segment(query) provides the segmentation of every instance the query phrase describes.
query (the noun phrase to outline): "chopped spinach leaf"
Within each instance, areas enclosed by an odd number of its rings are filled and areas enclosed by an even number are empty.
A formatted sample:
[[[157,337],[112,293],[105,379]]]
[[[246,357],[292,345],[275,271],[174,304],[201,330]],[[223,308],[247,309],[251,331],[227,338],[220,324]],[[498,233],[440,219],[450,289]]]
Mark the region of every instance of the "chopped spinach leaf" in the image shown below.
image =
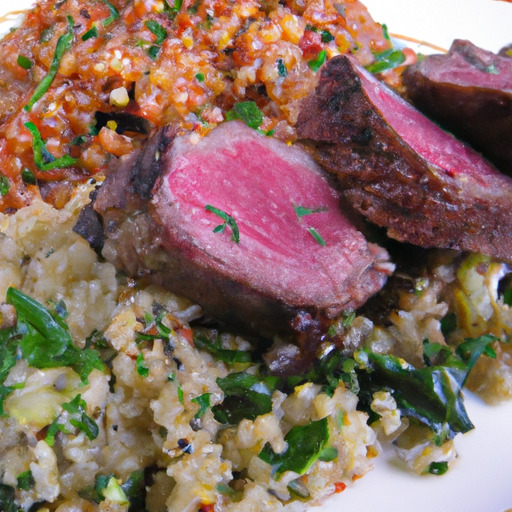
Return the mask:
[[[57,74],[63,55],[71,48],[73,41],[73,28],[74,22],[68,15],[68,27],[66,32],[59,37],[48,73],[38,84],[28,103],[24,106],[24,110],[30,112],[35,103],[47,92]]]
[[[263,121],[263,114],[254,101],[247,101],[245,102],[240,102],[234,105],[234,107],[226,113],[226,119],[228,121],[237,119],[241,120],[248,126],[254,129],[258,129]]]
[[[19,347],[22,355],[29,365],[40,369],[67,366],[71,367],[81,378],[83,382],[87,382],[87,378],[93,369],[98,369],[104,371],[104,365],[97,351],[89,348],[81,349],[75,346],[70,336],[68,328],[63,319],[38,302],[16,289],[11,287],[7,292],[6,297],[7,303],[11,304],[16,308],[17,316],[17,328],[10,331],[10,336],[19,343]]]
[[[441,475],[445,474],[448,470],[448,462],[444,461],[440,462],[432,462],[429,466],[427,472],[434,475]]]
[[[251,353],[239,350],[223,349],[219,341],[217,344],[212,343],[203,335],[199,335],[194,338],[194,343],[197,348],[205,350],[212,354],[217,359],[225,362],[229,364],[242,363],[250,363],[252,359]]]
[[[17,487],[19,490],[23,490],[28,491],[35,484],[34,479],[31,471],[30,469],[20,473],[17,477]]]
[[[205,393],[201,395],[192,399],[191,401],[198,404],[200,408],[194,417],[197,418],[202,418],[210,406],[210,401],[211,393]]]
[[[10,486],[4,484],[0,484],[0,510],[3,512],[22,512],[22,508],[15,505],[15,490]]]
[[[217,383],[223,391],[225,395],[224,399],[222,403],[214,406],[212,409],[215,419],[221,423],[226,424],[236,424],[245,418],[253,420],[259,415],[271,412],[272,408],[272,394],[275,390],[279,381],[278,377],[260,377],[244,372],[238,372],[227,375],[225,378],[218,378]]]
[[[321,419],[302,426],[295,426],[286,434],[285,439],[287,443],[287,448],[284,452],[276,454],[272,449],[268,442],[258,456],[264,461],[272,466],[272,472],[277,480],[287,471],[293,471],[301,475],[305,473],[320,457],[329,439],[329,434],[327,418]]]

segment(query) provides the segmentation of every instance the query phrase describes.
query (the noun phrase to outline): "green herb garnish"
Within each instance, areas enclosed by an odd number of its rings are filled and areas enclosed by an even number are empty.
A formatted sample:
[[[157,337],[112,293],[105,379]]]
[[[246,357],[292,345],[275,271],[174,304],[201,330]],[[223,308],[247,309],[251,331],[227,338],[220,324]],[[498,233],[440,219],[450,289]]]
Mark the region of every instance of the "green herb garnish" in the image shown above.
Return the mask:
[[[161,45],[168,35],[164,27],[159,23],[154,20],[148,20],[144,22],[145,27],[156,36],[155,43],[157,45]]]
[[[116,7],[113,5],[107,0],[102,0],[103,2],[108,8],[110,12],[110,16],[103,21],[103,26],[106,27],[118,19],[119,19],[119,13]]]
[[[205,350],[212,354],[215,358],[215,359],[223,361],[229,364],[242,363],[250,363],[252,360],[251,354],[248,352],[237,350],[225,349],[221,347],[220,338],[216,344],[212,343],[203,335],[199,335],[194,339],[194,343],[197,348]]]
[[[30,112],[35,103],[47,92],[58,72],[61,60],[64,54],[71,48],[73,41],[73,29],[74,23],[71,17],[68,16],[68,27],[66,32],[59,37],[48,73],[39,83],[29,101],[24,107],[25,111]]]
[[[253,420],[258,416],[272,411],[272,394],[277,387],[279,380],[277,377],[260,377],[244,372],[237,372],[228,375],[224,378],[218,378],[217,383],[223,391],[225,395],[222,403],[214,406],[212,409],[215,419],[224,424],[237,424],[244,418]]]
[[[165,0],[164,12],[172,19],[177,15],[180,10],[182,6],[183,0],[175,0],[172,2],[169,0]]]
[[[83,40],[81,41],[86,41],[89,39],[98,37],[98,31],[96,26],[94,24],[90,29],[83,34],[81,38]]]
[[[136,360],[136,366],[137,372],[140,376],[144,378],[148,377],[149,373],[149,369],[146,363],[145,364],[144,356],[142,352],[140,352],[137,357]]]
[[[231,240],[235,242],[235,243],[239,243],[240,238],[239,235],[239,229],[237,224],[234,218],[225,212],[211,205],[206,205],[205,209],[215,214],[225,221],[213,229],[213,233],[222,233],[228,225],[232,232]]]
[[[444,461],[440,462],[432,462],[429,466],[427,470],[428,473],[435,475],[441,475],[445,474],[448,470],[448,462]]]
[[[63,409],[72,415],[69,421],[71,425],[72,425],[80,431],[85,433],[85,434],[90,440],[94,440],[98,436],[99,430],[98,425],[86,413],[87,403],[82,399],[80,394],[77,394],[70,402],[62,404]]]
[[[327,59],[327,55],[326,50],[321,50],[315,58],[307,62],[307,63],[309,67],[312,71],[317,72],[326,61]]]
[[[284,60],[282,58],[278,58],[276,62],[279,76],[284,77],[285,77],[288,75],[288,71],[285,64]]]
[[[1,173],[0,174],[0,195],[3,197],[8,194],[8,193],[10,189],[11,185],[10,181],[8,177]]]
[[[30,184],[35,185],[37,182],[35,176],[31,170],[27,168],[23,168],[21,172],[21,176],[22,180],[25,184]]]
[[[201,395],[192,399],[191,401],[198,404],[200,408],[194,417],[197,418],[202,418],[210,406],[210,401],[211,393],[205,393]]]
[[[237,119],[243,121],[248,126],[257,130],[263,121],[263,114],[254,101],[247,101],[245,102],[240,102],[234,105],[234,107],[225,114],[228,121]]]
[[[309,230],[308,231],[318,244],[325,248],[326,244],[326,243],[322,236],[321,236],[315,228],[311,227],[307,229]]]
[[[52,169],[69,167],[75,164],[77,160],[69,155],[65,155],[59,158],[55,158],[47,149],[39,131],[35,124],[29,121],[25,123],[25,127],[28,129],[32,136],[32,145],[34,158],[34,162],[41,171],[47,171]]]
[[[288,445],[287,449],[284,452],[276,454],[272,449],[268,442],[258,456],[264,461],[272,466],[272,473],[277,480],[287,471],[293,471],[301,475],[305,473],[322,455],[329,439],[329,434],[327,418],[321,419],[302,426],[295,426],[286,434],[285,439]],[[328,460],[332,460],[337,456],[337,452],[334,448],[330,448],[326,454]]]
[[[404,63],[406,59],[405,55],[400,49],[391,48],[379,53],[374,54],[375,59],[374,63],[365,67],[369,72],[373,74],[377,74],[387,70],[392,69]]]
[[[17,487],[19,490],[23,490],[27,491],[31,488],[32,488],[35,482],[32,473],[30,469],[20,473],[17,477]]]
[[[5,300],[16,308],[17,316],[17,327],[7,331],[8,343],[10,347],[16,342],[19,346],[22,356],[30,366],[41,369],[63,366],[69,366],[79,375],[83,382],[87,382],[87,378],[93,369],[98,369],[104,371],[105,367],[97,351],[92,349],[80,349],[73,344],[68,328],[64,320],[44,306],[15,288],[9,287]]]
[[[293,207],[296,214],[299,219],[305,216],[317,213],[327,212],[328,210],[326,207],[310,208],[294,204]]]
[[[198,82],[204,82],[205,78],[205,75],[202,73],[200,72],[196,74],[195,77]]]
[[[17,58],[17,64],[24,69],[27,70],[31,69],[33,65],[31,60],[28,58],[20,54]]]

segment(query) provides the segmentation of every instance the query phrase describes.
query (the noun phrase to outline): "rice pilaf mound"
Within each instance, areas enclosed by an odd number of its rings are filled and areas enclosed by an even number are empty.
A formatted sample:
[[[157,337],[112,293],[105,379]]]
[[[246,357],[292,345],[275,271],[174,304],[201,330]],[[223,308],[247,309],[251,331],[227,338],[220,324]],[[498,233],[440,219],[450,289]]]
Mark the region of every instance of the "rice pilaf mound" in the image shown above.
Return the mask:
[[[342,491],[370,470],[383,445],[394,442],[404,465],[418,473],[442,474],[456,457],[453,437],[472,428],[459,394],[464,384],[490,402],[512,398],[511,332],[512,326],[512,290],[508,266],[481,255],[467,255],[452,251],[422,251],[418,261],[402,264],[383,291],[358,312],[350,311],[333,321],[329,334],[342,340],[343,351],[326,342],[314,367],[305,375],[278,377],[269,374],[261,358],[266,348],[244,337],[199,323],[201,307],[151,284],[126,278],[101,258],[71,229],[109,162],[143,145],[149,131],[173,122],[201,137],[226,119],[242,118],[264,133],[293,143],[299,103],[316,86],[316,73],[324,60],[350,51],[366,66],[392,47],[384,27],[374,22],[359,1],[151,0],[41,0],[18,28],[0,42],[0,210],[0,314],[0,510],[199,512],[305,510]],[[385,78],[399,87],[400,65]]]

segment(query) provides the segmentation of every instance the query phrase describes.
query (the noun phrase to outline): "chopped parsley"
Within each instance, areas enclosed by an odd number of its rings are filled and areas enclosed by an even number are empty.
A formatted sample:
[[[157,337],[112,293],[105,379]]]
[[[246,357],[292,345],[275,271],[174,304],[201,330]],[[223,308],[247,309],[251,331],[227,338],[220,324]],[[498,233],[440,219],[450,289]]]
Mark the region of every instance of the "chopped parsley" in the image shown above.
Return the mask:
[[[215,214],[225,221],[221,224],[216,226],[213,230],[214,233],[222,233],[228,225],[232,232],[231,240],[238,244],[240,240],[239,229],[237,224],[234,218],[225,212],[211,205],[206,205],[205,209]]]
[[[447,461],[443,461],[441,462],[432,462],[429,466],[427,470],[428,473],[435,475],[441,475],[445,474],[448,470],[448,463]]]
[[[154,20],[148,20],[144,22],[145,27],[156,37],[153,45],[150,46],[147,51],[148,54],[152,60],[156,60],[157,57],[160,51],[161,45],[168,35],[167,32],[163,26]]]
[[[31,470],[30,469],[20,473],[17,477],[17,489],[27,491],[34,486],[35,481],[34,480]]]
[[[35,176],[31,170],[27,168],[23,168],[21,172],[21,176],[22,180],[25,184],[29,184],[34,185],[37,183]]]
[[[305,216],[317,213],[320,213],[328,211],[327,207],[309,208],[294,204],[293,207],[296,214],[299,219]]]
[[[279,76],[284,77],[285,77],[288,75],[288,71],[285,63],[283,59],[282,58],[278,58],[276,62]]]
[[[90,29],[83,34],[81,38],[83,40],[81,41],[86,41],[89,39],[98,37],[98,31],[96,26],[94,24]]]
[[[205,75],[201,72],[200,72],[196,74],[195,77],[198,82],[204,82],[205,78]]]
[[[307,229],[310,234],[314,239],[320,246],[324,247],[327,245],[325,241],[315,228],[311,227]]]
[[[252,359],[251,353],[243,351],[222,348],[220,337],[215,344],[211,342],[204,335],[199,335],[194,338],[194,344],[197,348],[205,350],[212,354],[215,359],[231,364],[240,363],[250,363]]]
[[[39,83],[27,104],[23,107],[25,111],[30,112],[35,103],[47,92],[57,74],[63,55],[71,48],[73,41],[73,29],[74,23],[72,18],[68,15],[68,27],[66,32],[59,37],[48,73]]]

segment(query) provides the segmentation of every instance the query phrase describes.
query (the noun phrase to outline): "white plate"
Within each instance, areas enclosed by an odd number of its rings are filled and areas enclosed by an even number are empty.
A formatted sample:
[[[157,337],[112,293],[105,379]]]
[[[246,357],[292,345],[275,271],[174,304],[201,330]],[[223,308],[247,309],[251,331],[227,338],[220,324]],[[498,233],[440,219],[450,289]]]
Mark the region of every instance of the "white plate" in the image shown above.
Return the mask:
[[[485,405],[473,395],[467,393],[466,406],[476,429],[455,439],[459,458],[445,476],[417,476],[399,469],[391,449],[376,460],[374,470],[319,508],[319,512],[504,512],[512,507],[512,489],[510,471],[512,467],[512,403],[496,406]],[[495,0],[365,0],[375,20],[387,25],[390,33],[423,41],[447,49],[454,38],[465,38],[484,48],[495,51],[512,42],[512,3]],[[4,0],[0,0],[0,17],[13,7]],[[33,0],[17,0],[16,9],[29,7]],[[6,23],[0,23],[0,33],[7,30],[13,19]],[[416,49],[415,43],[410,46]]]

